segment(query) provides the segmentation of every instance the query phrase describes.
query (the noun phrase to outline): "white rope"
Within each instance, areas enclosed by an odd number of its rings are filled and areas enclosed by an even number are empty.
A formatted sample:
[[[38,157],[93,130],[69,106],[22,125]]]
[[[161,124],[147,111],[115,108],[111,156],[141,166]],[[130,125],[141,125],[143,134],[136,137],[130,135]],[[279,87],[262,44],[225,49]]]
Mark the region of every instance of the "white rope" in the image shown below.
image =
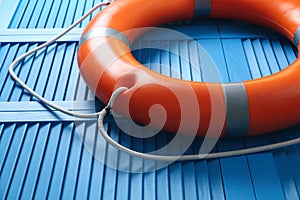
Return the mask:
[[[299,144],[300,142],[300,138],[298,138],[287,141],[256,147],[239,150],[230,151],[214,153],[176,156],[169,156],[155,155],[144,153],[138,152],[127,148],[121,145],[115,141],[109,136],[104,128],[103,123],[104,117],[112,107],[113,103],[118,95],[128,89],[125,87],[121,87],[114,91],[109,101],[108,106],[104,108],[101,112],[88,114],[83,114],[71,111],[57,105],[49,101],[37,93],[22,81],[18,77],[14,72],[15,67],[26,57],[34,53],[39,50],[48,46],[63,36],[74,28],[92,13],[100,7],[109,5],[110,1],[98,4],[91,9],[79,19],[75,22],[68,28],[61,33],[56,36],[43,44],[25,53],[13,61],[9,67],[9,74],[11,75],[12,79],[19,83],[21,87],[22,87],[43,103],[51,107],[64,113],[75,117],[82,118],[93,118],[98,116],[98,124],[100,132],[106,141],[113,146],[119,150],[124,152],[132,156],[140,157],[140,158],[153,160],[164,161],[172,161],[176,160],[180,161],[189,160],[210,159],[243,155],[247,154],[260,153],[258,152],[268,151],[289,146]]]
[[[111,3],[107,2],[102,3],[98,4],[91,9],[79,19],[70,26],[70,27],[63,31],[59,34],[43,44],[25,53],[13,61],[9,67],[9,73],[14,80],[19,83],[21,87],[22,87],[43,103],[51,107],[64,113],[75,117],[84,118],[93,118],[99,116],[99,113],[85,114],[83,114],[71,111],[57,105],[49,101],[37,93],[23,82],[24,81],[20,80],[14,72],[14,68],[26,57],[34,53],[43,48],[47,47],[73,29],[92,13],[100,7],[109,5]]]
[[[118,143],[109,136],[106,131],[104,127],[103,122],[104,118],[110,109],[114,102],[117,96],[122,92],[126,91],[128,88],[124,87],[120,87],[113,93],[109,102],[108,106],[101,111],[98,119],[98,123],[99,131],[106,141],[117,149],[126,153],[132,156],[138,157],[144,159],[162,161],[176,161],[174,160],[181,161],[193,160],[210,159],[237,156],[256,153],[273,150],[286,147],[288,146],[295,145],[300,143],[300,138],[298,138],[282,142],[262,146],[243,149],[230,151],[213,153],[203,154],[186,155],[170,156],[156,155],[145,153],[138,152],[130,149]]]

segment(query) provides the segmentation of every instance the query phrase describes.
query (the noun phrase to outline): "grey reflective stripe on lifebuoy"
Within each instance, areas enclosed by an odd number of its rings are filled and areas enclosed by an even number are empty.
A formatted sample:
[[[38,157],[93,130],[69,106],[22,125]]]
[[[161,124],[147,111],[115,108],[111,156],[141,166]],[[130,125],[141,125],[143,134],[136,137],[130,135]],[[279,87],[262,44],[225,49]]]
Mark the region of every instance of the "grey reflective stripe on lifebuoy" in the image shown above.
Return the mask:
[[[193,0],[195,1],[194,16],[195,18],[202,17],[209,17],[211,12],[211,0]]]
[[[115,29],[106,27],[102,27],[104,28],[96,28],[89,30],[86,34],[82,36],[79,43],[79,47],[85,42],[90,39],[98,37],[111,37],[120,40],[130,47],[130,42],[126,35],[125,35],[121,32]]]
[[[297,48],[298,47],[300,39],[300,26],[299,26],[296,31],[294,35],[294,44]]]
[[[243,83],[230,83],[228,84],[223,84],[222,87],[223,87],[226,106],[226,136],[246,136],[248,131],[249,125],[249,116],[248,99],[246,89]]]

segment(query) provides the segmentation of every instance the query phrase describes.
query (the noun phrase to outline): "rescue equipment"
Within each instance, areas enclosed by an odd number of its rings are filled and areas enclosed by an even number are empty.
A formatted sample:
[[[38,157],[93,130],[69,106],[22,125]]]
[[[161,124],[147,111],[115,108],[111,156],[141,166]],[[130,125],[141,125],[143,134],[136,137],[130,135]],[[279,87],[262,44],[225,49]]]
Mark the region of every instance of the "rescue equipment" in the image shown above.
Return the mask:
[[[187,20],[206,15],[212,18],[221,18],[241,20],[271,28],[284,35],[298,47],[300,38],[300,1],[296,0],[257,1],[249,0],[168,0],[161,1],[155,0],[148,1],[140,0],[117,0],[94,17],[83,32],[78,51],[78,60],[80,71],[86,82],[93,91],[103,102],[107,103],[114,91],[119,87],[127,87],[128,90],[119,95],[113,107],[115,111],[144,124],[150,123],[149,110],[151,106],[157,104],[163,106],[167,115],[166,123],[163,128],[168,131],[177,132],[180,124],[183,119],[198,110],[200,114],[200,119],[197,125],[197,135],[205,136],[209,127],[215,122],[211,120],[214,114],[211,109],[213,100],[220,105],[224,105],[225,109],[219,109],[217,115],[223,115],[227,118],[222,128],[222,136],[250,136],[278,130],[300,123],[300,62],[299,58],[287,68],[273,75],[254,80],[224,84],[186,81],[174,79],[154,72],[143,66],[131,55],[129,46],[139,34],[126,34],[127,31],[138,28],[155,26],[179,20]],[[195,92],[198,107],[193,107],[195,102],[183,101],[179,102],[177,94],[190,96],[187,91],[188,86]],[[193,119],[189,119],[180,129],[182,133],[193,134]],[[126,109],[122,102],[129,102],[129,113]],[[160,121],[154,122],[154,126],[159,126]],[[217,95],[211,96],[211,91],[215,91]]]

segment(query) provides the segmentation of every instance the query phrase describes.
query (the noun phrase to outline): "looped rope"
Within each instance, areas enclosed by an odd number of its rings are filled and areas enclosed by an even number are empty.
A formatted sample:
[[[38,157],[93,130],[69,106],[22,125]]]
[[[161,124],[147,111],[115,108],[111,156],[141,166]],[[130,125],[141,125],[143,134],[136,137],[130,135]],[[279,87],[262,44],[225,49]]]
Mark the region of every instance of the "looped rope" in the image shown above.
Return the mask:
[[[112,108],[112,106],[115,101],[115,100],[119,94],[129,89],[126,87],[120,87],[118,88],[113,92],[107,105],[108,106],[111,108]]]
[[[57,105],[49,101],[37,93],[22,81],[18,77],[14,72],[14,68],[26,57],[38,51],[39,50],[48,46],[63,36],[74,28],[92,13],[100,7],[109,5],[110,1],[98,4],[91,9],[79,19],[75,22],[68,28],[47,42],[25,53],[13,61],[9,67],[9,73],[14,81],[18,82],[20,86],[26,90],[44,104],[49,106],[64,113],[75,117],[82,118],[91,118],[98,117],[98,124],[100,132],[104,138],[109,144],[113,146],[119,150],[124,152],[130,155],[146,159],[162,161],[173,161],[177,160],[179,161],[190,160],[209,159],[226,157],[250,154],[282,148],[300,143],[300,138],[293,139],[288,141],[262,146],[239,150],[215,153],[201,154],[190,155],[166,156],[155,155],[138,152],[127,148],[121,145],[112,139],[107,133],[103,125],[103,120],[107,113],[111,111],[112,106],[115,100],[119,94],[128,89],[125,87],[121,87],[116,89],[113,93],[107,105],[101,112],[88,114],[83,114],[71,111]]]
[[[144,153],[132,150],[118,143],[110,137],[104,127],[103,122],[105,117],[108,113],[108,108],[111,109],[114,102],[118,95],[129,88],[124,87],[120,87],[114,91],[109,101],[108,106],[103,109],[100,113],[98,119],[98,124],[99,130],[104,139],[111,145],[115,147],[115,148],[132,156],[137,157],[144,159],[160,161],[183,161],[194,160],[211,159],[229,157],[251,154],[267,151],[273,150],[293,145],[300,144],[300,138],[298,138],[282,142],[256,147],[249,148],[238,150],[229,151],[213,153],[201,154],[186,155],[170,156],[156,155]]]
[[[20,86],[26,90],[35,97],[43,103],[51,107],[64,113],[75,117],[82,118],[93,118],[99,116],[100,113],[84,114],[73,112],[57,105],[49,101],[37,93],[32,89],[28,86],[21,80],[18,77],[14,72],[14,69],[23,59],[39,50],[48,46],[62,37],[73,29],[92,13],[102,6],[106,6],[110,4],[110,2],[104,2],[98,4],[92,8],[79,19],[75,22],[69,27],[56,36],[51,39],[50,40],[27,52],[22,55],[14,60],[9,67],[8,71],[14,81],[18,82]]]

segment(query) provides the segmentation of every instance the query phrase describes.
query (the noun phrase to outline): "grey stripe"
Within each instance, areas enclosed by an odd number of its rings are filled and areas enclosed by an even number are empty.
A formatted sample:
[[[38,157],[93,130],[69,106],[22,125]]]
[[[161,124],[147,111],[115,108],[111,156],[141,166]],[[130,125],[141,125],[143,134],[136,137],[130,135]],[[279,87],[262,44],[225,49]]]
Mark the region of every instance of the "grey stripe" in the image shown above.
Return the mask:
[[[226,106],[226,136],[232,137],[233,136],[246,136],[249,126],[249,116],[248,99],[246,89],[243,83],[232,83],[228,84],[222,84],[225,96]]]
[[[294,35],[294,43],[297,48],[298,48],[299,40],[300,42],[300,26],[299,26],[296,31]]]
[[[121,32],[115,29],[106,27],[101,27],[103,28],[96,28],[89,30],[86,34],[82,36],[80,40],[79,45],[80,46],[85,42],[90,39],[98,37],[106,37],[104,36],[110,37],[121,40],[122,41],[129,46],[130,46],[130,42],[126,35],[125,35]]]
[[[209,17],[211,12],[211,0],[193,0],[195,1],[194,16],[195,18],[200,17]]]

